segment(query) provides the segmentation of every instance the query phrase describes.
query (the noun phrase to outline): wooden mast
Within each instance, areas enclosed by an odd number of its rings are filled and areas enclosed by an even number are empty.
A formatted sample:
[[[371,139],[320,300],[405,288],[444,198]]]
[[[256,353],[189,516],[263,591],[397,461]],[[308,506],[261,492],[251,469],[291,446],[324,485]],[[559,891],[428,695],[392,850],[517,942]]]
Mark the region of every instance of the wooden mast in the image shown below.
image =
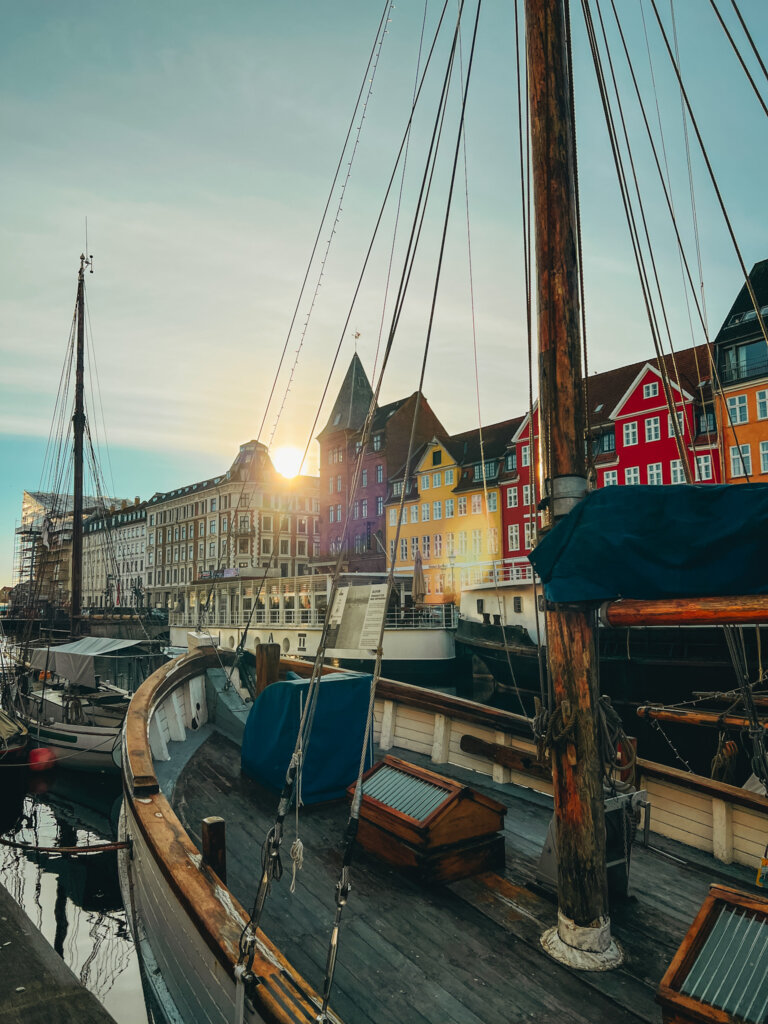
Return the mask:
[[[538,306],[540,459],[539,494],[544,496],[547,528],[568,513],[586,494],[585,423],[581,368],[581,346],[575,175],[575,149],[567,41],[567,0],[526,0],[526,35],[531,135]],[[596,729],[597,660],[590,616],[580,609],[557,607],[546,612],[547,648],[555,702],[553,713],[559,730],[566,730],[562,742],[553,744],[552,761],[558,844],[558,926],[542,936],[542,944],[553,957],[583,969],[604,969],[622,961],[619,949],[611,940],[605,858],[605,826],[602,779]]]
[[[82,582],[83,458],[83,447],[85,422],[84,397],[84,272],[87,262],[85,254],[81,254],[77,294],[77,309],[75,405],[73,418],[74,454],[73,530],[72,539],[71,588],[71,634],[76,637],[80,635],[81,629]]]

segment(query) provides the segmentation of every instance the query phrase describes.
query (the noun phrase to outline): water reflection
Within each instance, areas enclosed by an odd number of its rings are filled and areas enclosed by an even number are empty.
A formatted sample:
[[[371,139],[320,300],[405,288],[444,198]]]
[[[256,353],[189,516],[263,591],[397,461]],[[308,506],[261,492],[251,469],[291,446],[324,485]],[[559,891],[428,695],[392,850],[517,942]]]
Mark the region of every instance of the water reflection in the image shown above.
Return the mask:
[[[119,782],[106,776],[57,771],[53,777],[37,776],[24,770],[0,765],[0,881],[86,987],[102,1002],[118,1024],[148,1024],[136,954],[129,932],[119,889],[116,852],[71,856],[31,848],[85,847],[115,840],[120,802]],[[25,845],[3,845],[8,842]]]

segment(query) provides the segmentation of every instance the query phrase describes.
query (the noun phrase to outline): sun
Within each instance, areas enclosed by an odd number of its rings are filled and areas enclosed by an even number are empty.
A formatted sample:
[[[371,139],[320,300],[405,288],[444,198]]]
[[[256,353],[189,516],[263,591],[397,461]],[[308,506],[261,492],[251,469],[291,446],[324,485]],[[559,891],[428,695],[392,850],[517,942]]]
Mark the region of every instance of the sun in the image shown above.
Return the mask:
[[[276,448],[271,454],[271,458],[275,467],[280,474],[288,478],[296,476],[300,472],[303,451],[295,446],[288,445]]]

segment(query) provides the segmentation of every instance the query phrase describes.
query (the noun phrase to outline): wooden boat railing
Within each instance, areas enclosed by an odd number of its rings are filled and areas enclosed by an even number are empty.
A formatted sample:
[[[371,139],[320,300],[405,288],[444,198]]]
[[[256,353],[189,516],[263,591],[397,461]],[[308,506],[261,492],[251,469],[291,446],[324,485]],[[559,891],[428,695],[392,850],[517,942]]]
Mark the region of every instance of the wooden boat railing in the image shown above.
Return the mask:
[[[149,738],[152,718],[163,703],[183,686],[232,657],[232,653],[208,648],[194,651],[163,666],[147,679],[134,696],[126,719],[123,737],[123,754],[125,798],[146,847],[176,899],[182,906],[196,933],[201,936],[229,983],[232,1004],[235,998],[235,968],[238,962],[240,937],[249,915],[209,867],[187,834],[160,788],[154,768]],[[260,1018],[273,1024],[287,1024],[314,1019],[321,1004],[319,997],[263,932],[259,931],[251,969],[259,983],[250,995]],[[288,666],[301,675],[308,675],[312,668],[308,663],[297,662]]]

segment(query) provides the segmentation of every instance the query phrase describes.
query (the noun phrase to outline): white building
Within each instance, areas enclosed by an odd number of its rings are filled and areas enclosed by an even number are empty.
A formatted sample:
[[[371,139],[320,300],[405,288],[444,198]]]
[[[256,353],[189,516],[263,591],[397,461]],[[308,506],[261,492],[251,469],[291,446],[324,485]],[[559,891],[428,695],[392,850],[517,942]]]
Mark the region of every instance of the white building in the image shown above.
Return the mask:
[[[140,607],[146,605],[147,567],[146,545],[147,541],[147,502],[142,503],[137,496],[132,504],[125,501],[105,512],[92,515],[84,523],[83,548],[83,608]]]

